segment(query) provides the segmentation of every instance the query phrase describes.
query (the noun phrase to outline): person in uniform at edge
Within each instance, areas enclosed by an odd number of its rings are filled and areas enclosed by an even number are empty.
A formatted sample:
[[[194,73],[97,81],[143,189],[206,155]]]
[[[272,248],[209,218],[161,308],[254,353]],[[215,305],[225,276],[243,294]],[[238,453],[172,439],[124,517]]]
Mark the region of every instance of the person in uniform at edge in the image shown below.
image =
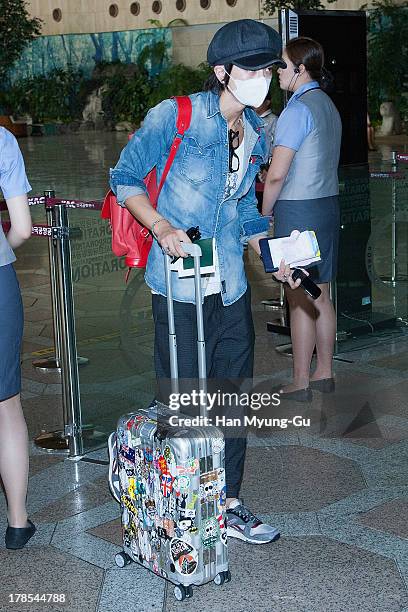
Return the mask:
[[[255,177],[266,156],[263,123],[253,109],[262,103],[268,91],[272,65],[284,65],[280,58],[281,40],[277,32],[268,26],[248,19],[227,23],[217,32],[209,45],[207,58],[214,71],[201,92],[191,95],[192,119],[163,187],[156,211],[147,197],[143,179],[155,165],[160,178],[176,131],[176,102],[168,99],[149,111],[141,129],[137,131],[121,154],[119,162],[111,172],[111,186],[119,202],[150,230],[154,239],[147,263],[145,279],[152,292],[152,306],[155,325],[155,367],[158,380],[170,378],[167,313],[163,254],[185,257],[181,242],[190,242],[185,230],[192,226],[199,226],[202,238],[215,238],[215,272],[203,278],[203,309],[209,379],[251,379],[253,371],[254,332],[251,311],[251,300],[243,263],[243,245],[248,241],[259,254],[259,238],[265,236],[270,223],[257,210],[255,194]],[[226,438],[227,534],[249,542],[266,544],[279,538],[278,529],[262,522],[238,499],[245,460],[246,438]],[[197,379],[196,336],[194,282],[192,278],[180,278],[173,273],[173,287],[179,370],[185,379]],[[282,261],[277,277],[295,286],[290,276],[290,269]]]
[[[293,94],[278,120],[276,129],[273,154],[265,185],[262,211],[264,215],[274,214],[275,237],[288,236],[294,230],[315,230],[321,253],[321,263],[308,269],[310,276],[319,286],[322,292],[320,297],[314,301],[301,290],[285,290],[290,312],[290,322],[293,351],[293,382],[279,390],[281,399],[291,399],[299,401],[311,401],[312,389],[324,392],[334,392],[332,361],[336,329],[335,312],[329,294],[329,284],[336,276],[339,232],[338,181],[338,168],[341,139],[341,120],[335,105],[321,87],[324,86],[324,53],[320,44],[310,38],[300,37],[290,41],[283,52],[286,68],[278,68],[280,88]],[[317,367],[310,377],[310,369],[313,352],[316,346]]]
[[[263,197],[263,187],[266,177],[270,159],[272,157],[273,147],[273,141],[278,117],[271,111],[271,95],[269,90],[263,103],[259,107],[255,108],[257,115],[264,121],[265,135],[267,151],[267,163],[261,165],[260,170],[256,178],[256,195],[258,203],[258,209],[261,213]]]
[[[4,128],[0,126],[0,187],[7,204],[11,226],[6,238],[0,223],[0,476],[6,492],[8,525],[5,536],[6,547],[10,549],[21,549],[35,533],[35,526],[27,517],[26,503],[28,476],[28,438],[26,422],[23,415],[20,398],[21,383],[20,354],[23,329],[23,309],[20,291],[13,265],[15,258],[13,250],[31,236],[31,219],[26,193],[32,189],[26,177],[23,159],[15,137]]]

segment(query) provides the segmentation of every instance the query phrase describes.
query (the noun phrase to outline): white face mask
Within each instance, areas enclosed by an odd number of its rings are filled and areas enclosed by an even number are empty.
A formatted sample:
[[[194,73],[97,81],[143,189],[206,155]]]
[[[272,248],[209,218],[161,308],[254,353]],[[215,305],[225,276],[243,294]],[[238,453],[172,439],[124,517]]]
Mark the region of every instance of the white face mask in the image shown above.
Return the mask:
[[[255,77],[244,80],[236,79],[229,75],[236,85],[236,89],[233,92],[230,88],[229,90],[240,103],[244,105],[257,108],[263,103],[269,90],[271,79],[264,76]]]

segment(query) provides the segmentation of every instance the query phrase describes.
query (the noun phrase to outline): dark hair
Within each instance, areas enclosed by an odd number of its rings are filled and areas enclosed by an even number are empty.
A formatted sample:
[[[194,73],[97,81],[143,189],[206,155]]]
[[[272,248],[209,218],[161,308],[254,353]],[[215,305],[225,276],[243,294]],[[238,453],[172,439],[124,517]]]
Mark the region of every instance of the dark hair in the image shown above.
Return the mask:
[[[291,62],[298,68],[303,64],[306,70],[312,79],[320,82],[323,74],[324,58],[324,52],[322,46],[316,41],[307,37],[298,37],[289,41],[286,45],[285,50]]]
[[[229,80],[229,75],[231,72],[233,64],[226,64],[224,67],[227,73],[224,78],[223,82],[220,82],[213,70],[204,83],[203,88],[204,91],[211,91],[220,95],[226,88],[228,84]]]

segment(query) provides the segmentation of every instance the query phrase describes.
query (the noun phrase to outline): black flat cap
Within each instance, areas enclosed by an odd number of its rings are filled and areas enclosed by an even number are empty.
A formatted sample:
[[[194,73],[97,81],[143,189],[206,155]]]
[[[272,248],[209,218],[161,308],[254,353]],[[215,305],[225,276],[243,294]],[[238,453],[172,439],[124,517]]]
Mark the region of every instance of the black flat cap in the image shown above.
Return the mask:
[[[207,53],[207,61],[211,66],[224,65],[230,63],[247,70],[258,70],[275,64],[281,67],[286,67],[285,62],[281,59],[282,43],[281,38],[277,31],[265,24],[251,19],[243,19],[228,23],[219,29],[215,34],[209,46]]]

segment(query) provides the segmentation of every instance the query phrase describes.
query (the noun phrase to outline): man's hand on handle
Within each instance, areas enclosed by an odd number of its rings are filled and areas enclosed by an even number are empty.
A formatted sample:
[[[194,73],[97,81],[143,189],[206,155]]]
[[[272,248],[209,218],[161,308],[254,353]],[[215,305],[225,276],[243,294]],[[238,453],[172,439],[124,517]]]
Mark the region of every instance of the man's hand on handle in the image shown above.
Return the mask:
[[[157,224],[155,231],[159,244],[167,254],[176,257],[187,257],[188,255],[184,252],[181,242],[190,243],[192,242],[184,230],[174,228],[167,220],[163,220],[160,224]]]

